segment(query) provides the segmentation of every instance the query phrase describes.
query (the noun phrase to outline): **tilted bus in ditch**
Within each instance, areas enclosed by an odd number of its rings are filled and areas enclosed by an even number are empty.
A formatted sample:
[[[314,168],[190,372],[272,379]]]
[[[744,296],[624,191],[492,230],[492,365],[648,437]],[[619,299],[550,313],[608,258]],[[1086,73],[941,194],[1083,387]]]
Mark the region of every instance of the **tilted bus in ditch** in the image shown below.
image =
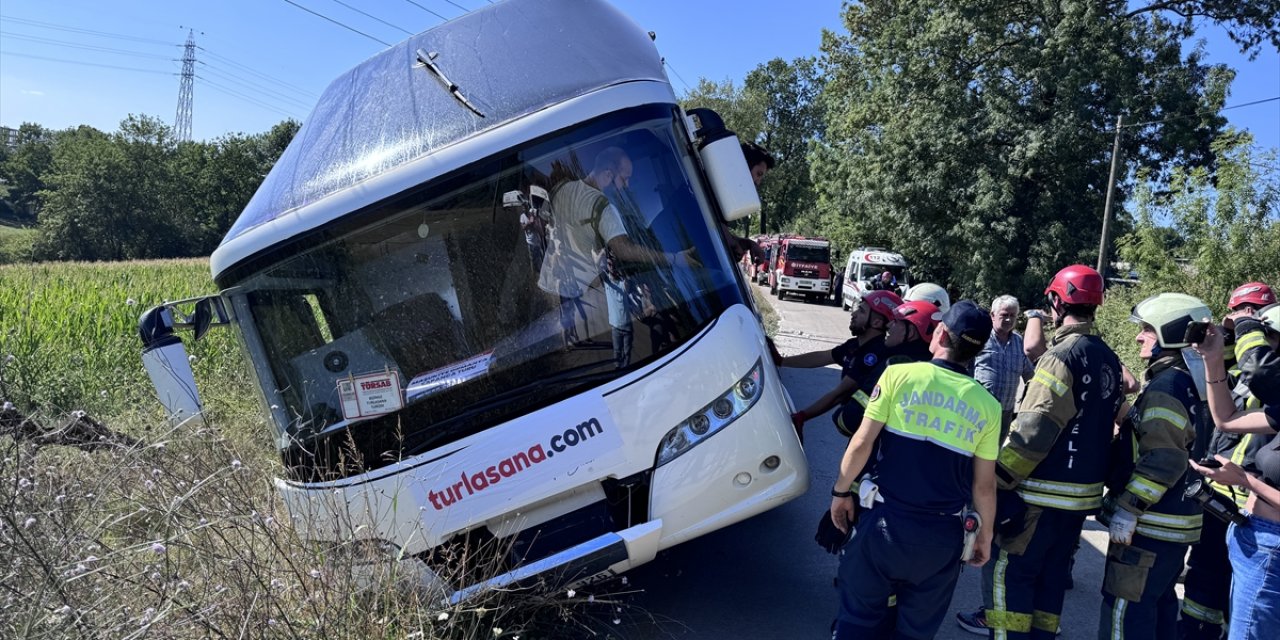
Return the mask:
[[[334,81],[210,260],[219,295],[161,305],[141,317],[145,363],[170,414],[181,420],[202,410],[183,344],[174,330],[226,325],[239,334],[286,470],[276,484],[304,537],[323,542],[360,541],[433,581],[441,549],[491,540],[503,543],[502,571],[485,582],[446,585],[455,598],[554,570],[580,580],[617,573],[651,560],[659,551],[778,506],[807,490],[807,467],[751,296],[717,230],[722,222],[748,215],[760,205],[736,140],[709,111],[692,118],[681,110],[650,36],[607,3],[592,0],[511,0],[481,9],[417,35],[372,57]]]

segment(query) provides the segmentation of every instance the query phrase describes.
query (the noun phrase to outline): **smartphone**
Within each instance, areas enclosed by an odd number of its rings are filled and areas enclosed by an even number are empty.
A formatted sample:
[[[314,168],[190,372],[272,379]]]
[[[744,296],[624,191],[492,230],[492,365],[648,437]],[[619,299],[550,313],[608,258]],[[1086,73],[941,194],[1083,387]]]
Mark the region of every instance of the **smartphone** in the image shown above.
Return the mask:
[[[1222,468],[1222,463],[1211,455],[1199,461],[1198,464],[1203,467],[1210,468]]]
[[[1204,342],[1209,324],[1208,322],[1200,321],[1192,321],[1187,326],[1184,335],[1183,342],[1197,344]]]

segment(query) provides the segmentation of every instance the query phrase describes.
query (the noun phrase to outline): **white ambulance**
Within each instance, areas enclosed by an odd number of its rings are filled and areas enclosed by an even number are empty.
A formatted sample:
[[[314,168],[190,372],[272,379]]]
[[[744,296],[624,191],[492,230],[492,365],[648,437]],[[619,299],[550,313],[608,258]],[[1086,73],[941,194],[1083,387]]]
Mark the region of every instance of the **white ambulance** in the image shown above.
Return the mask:
[[[843,275],[842,308],[849,309],[853,301],[872,288],[875,282],[881,278],[883,273],[888,272],[892,275],[893,292],[903,295],[909,287],[908,276],[908,263],[902,255],[877,247],[859,247],[849,253]]]

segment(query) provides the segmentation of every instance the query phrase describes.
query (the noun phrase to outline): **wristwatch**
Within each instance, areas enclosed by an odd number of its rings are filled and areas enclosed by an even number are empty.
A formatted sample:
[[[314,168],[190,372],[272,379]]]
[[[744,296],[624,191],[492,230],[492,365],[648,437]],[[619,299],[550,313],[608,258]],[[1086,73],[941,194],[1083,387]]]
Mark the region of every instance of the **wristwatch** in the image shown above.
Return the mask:
[[[833,487],[831,491],[831,496],[838,498],[851,498],[855,496],[855,492],[851,490],[845,491],[839,491]]]
[[[1031,310],[1026,312],[1026,317],[1029,319],[1035,318],[1043,321],[1046,315],[1042,312],[1037,310]]]

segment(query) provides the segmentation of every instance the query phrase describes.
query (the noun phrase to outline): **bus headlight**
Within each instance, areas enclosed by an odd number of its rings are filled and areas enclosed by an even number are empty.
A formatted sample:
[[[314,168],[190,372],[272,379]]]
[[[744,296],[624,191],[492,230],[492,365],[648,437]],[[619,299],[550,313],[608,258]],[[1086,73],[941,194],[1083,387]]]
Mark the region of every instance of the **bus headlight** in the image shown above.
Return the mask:
[[[751,370],[720,396],[671,430],[661,440],[656,454],[655,469],[673,460],[727,426],[751,408],[761,395],[762,385],[762,361],[758,359]]]

